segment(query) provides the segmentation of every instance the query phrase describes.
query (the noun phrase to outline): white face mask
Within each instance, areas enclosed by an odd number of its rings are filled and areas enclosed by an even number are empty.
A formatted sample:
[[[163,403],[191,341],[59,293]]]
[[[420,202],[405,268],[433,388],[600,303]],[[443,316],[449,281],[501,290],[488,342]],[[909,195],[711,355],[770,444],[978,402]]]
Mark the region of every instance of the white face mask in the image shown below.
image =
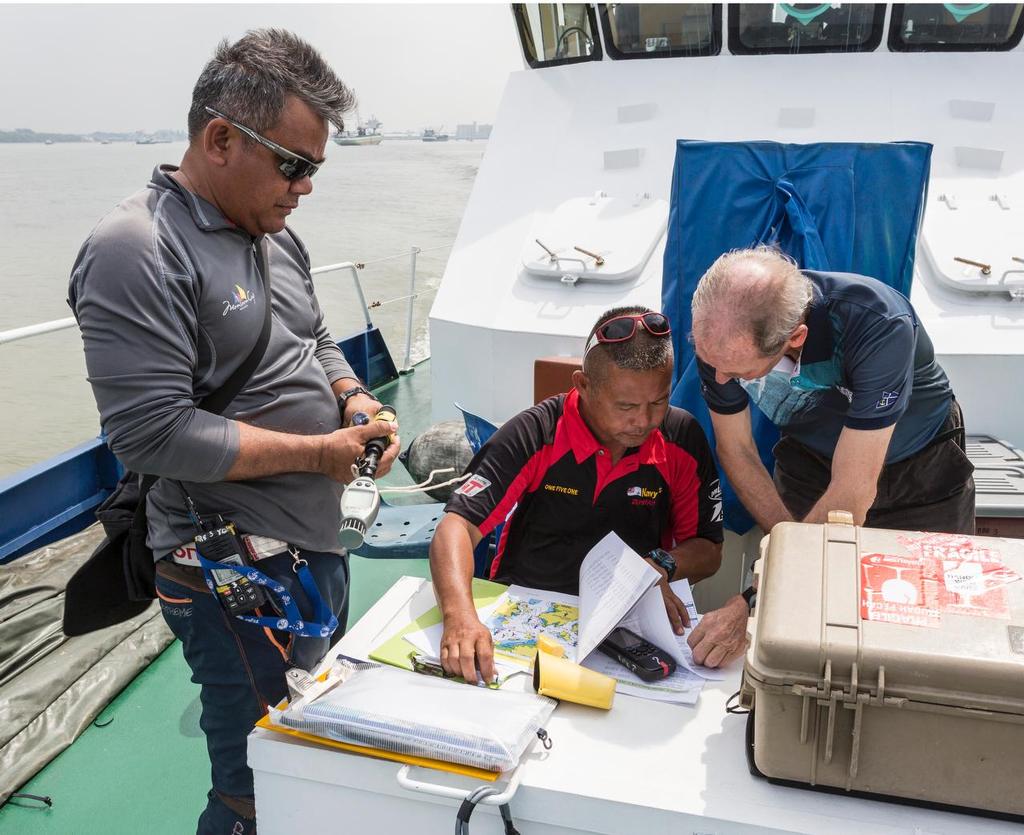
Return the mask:
[[[790,383],[801,372],[799,359],[795,361],[786,354],[765,376],[751,380],[737,380],[765,413],[772,416],[780,405],[799,396]]]
[[[787,355],[783,355],[779,362],[773,368],[769,373],[783,375],[788,379],[799,374],[800,370],[800,363],[799,358],[795,361]]]

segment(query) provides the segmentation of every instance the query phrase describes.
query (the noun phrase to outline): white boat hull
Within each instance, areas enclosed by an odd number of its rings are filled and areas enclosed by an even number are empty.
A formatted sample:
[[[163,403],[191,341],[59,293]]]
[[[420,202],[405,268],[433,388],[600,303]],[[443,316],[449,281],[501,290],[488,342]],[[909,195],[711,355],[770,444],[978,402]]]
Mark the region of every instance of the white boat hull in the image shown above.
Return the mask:
[[[372,135],[347,137],[334,137],[334,142],[339,145],[346,146],[379,145],[383,140],[383,136],[376,134]]]

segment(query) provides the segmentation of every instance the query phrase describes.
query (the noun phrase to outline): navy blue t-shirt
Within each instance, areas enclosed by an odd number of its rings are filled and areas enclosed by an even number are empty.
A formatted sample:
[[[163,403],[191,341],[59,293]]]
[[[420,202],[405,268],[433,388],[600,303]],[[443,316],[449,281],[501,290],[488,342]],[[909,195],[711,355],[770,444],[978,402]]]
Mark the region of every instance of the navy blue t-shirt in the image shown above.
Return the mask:
[[[751,400],[782,432],[831,459],[843,426],[866,431],[896,425],[886,457],[886,464],[902,460],[921,450],[937,433],[948,416],[952,394],[945,372],[935,361],[933,345],[906,297],[876,279],[852,274],[803,271],[814,285],[814,295],[807,318],[808,334],[797,368],[791,375],[777,371],[756,380],[733,379],[724,384],[715,383],[715,369],[698,360],[703,394],[711,412],[731,415],[742,411]]]

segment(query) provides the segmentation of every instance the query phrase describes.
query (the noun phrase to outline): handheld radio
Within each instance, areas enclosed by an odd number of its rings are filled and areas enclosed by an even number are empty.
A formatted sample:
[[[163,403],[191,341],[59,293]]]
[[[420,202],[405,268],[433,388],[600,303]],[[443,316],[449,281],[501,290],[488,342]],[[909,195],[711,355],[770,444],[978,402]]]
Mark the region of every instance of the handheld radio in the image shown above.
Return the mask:
[[[232,615],[247,614],[269,601],[267,593],[261,585],[252,582],[235,569],[242,569],[249,564],[244,544],[241,540],[233,523],[224,523],[219,527],[205,531],[195,537],[196,548],[203,557],[225,567],[210,570],[214,583],[214,592],[228,613]]]

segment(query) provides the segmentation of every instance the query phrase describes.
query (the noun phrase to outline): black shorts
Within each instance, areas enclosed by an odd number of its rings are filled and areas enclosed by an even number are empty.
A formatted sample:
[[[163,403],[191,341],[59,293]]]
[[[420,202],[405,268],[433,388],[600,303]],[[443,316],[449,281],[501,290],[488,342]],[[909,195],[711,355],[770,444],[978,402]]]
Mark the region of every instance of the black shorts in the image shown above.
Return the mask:
[[[962,413],[955,399],[951,403],[950,414],[932,442],[911,457],[885,466],[880,474],[875,501],[866,516],[865,526],[890,529],[975,534],[975,488],[972,474],[974,469],[966,454]],[[790,437],[784,436],[774,448],[776,463],[774,474],[775,485],[787,509],[798,519],[805,517],[831,483],[831,460],[817,453]]]

